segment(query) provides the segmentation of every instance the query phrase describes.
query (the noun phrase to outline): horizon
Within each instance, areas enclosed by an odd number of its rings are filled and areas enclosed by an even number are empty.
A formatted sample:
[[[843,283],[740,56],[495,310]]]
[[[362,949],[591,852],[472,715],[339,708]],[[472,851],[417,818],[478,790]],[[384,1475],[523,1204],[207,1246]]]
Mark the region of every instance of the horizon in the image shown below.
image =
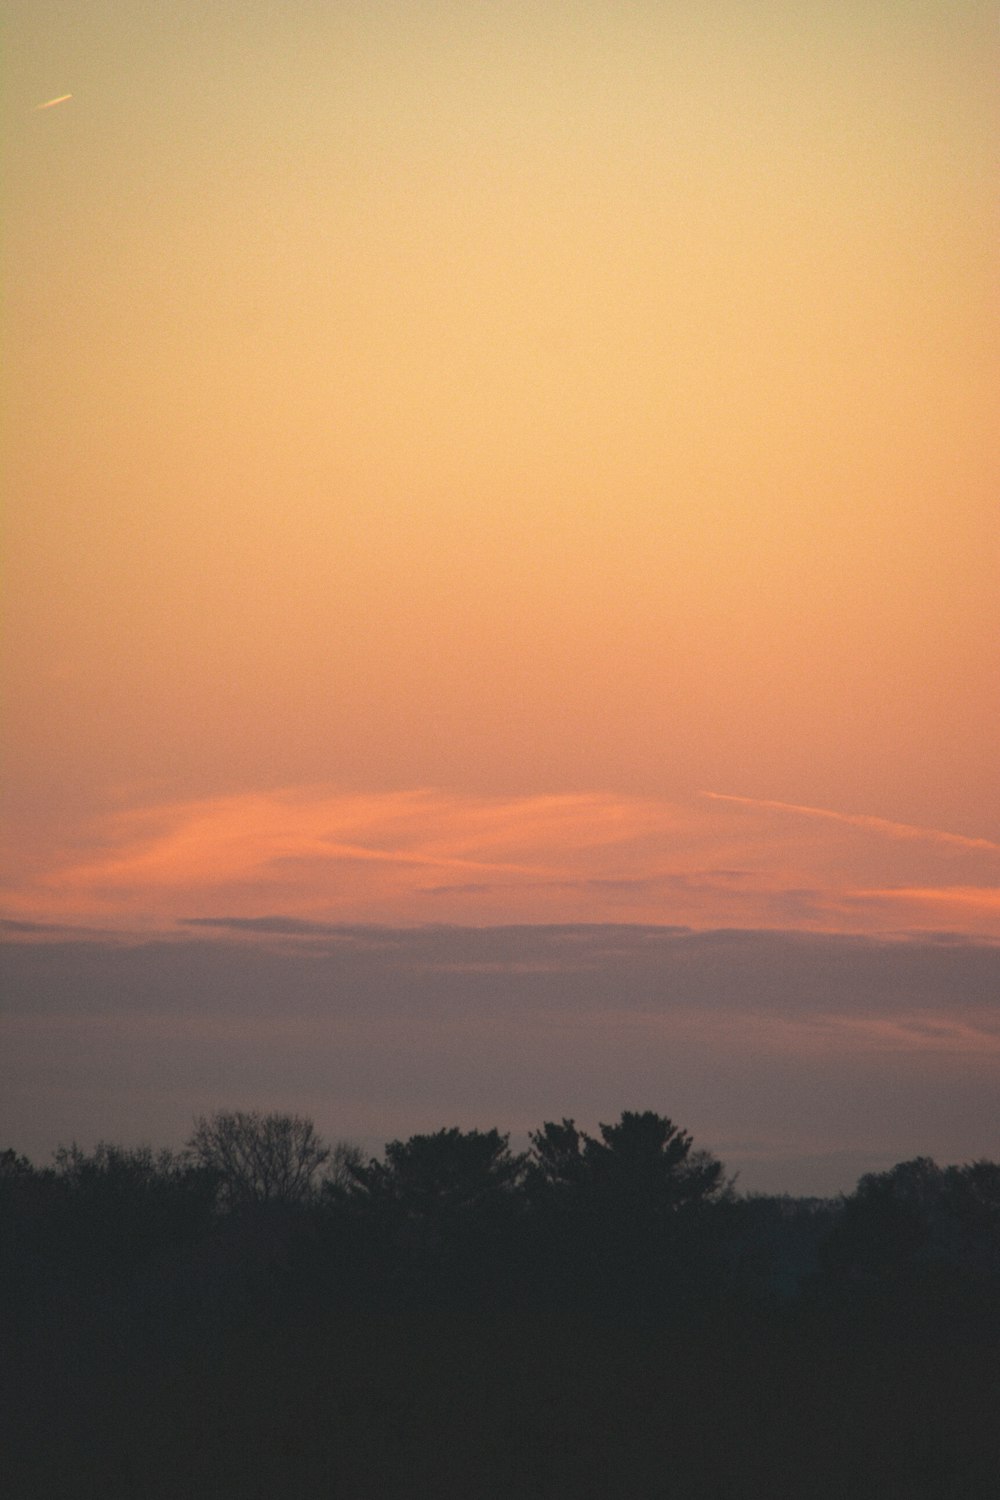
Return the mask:
[[[180,1146],[195,1116],[227,1107],[306,1114],[328,1140],[351,1140],[373,1155],[388,1141],[448,1126],[502,1129],[520,1144],[548,1118],[572,1117],[587,1130],[631,1107],[666,1114],[738,1174],[741,1190],[828,1196],[851,1190],[859,1176],[922,1155],[944,1164],[995,1157],[1000,943],[957,934],[877,935],[603,924],[402,927],[311,923],[279,918],[196,919],[155,934],[36,929],[0,950],[8,1012],[1,1125],[6,1142],[36,1161],[64,1143]]]

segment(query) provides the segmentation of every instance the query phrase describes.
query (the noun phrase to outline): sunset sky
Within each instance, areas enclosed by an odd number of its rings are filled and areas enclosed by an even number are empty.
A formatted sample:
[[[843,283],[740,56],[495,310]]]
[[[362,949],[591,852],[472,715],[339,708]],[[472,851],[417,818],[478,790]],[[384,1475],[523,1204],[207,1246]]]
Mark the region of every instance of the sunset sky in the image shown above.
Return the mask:
[[[664,1038],[661,1093],[644,1071],[632,1026],[559,1013],[590,1061],[566,1072],[529,1040],[552,992],[501,1027],[471,980],[462,1024],[437,1020],[413,1051],[424,1094],[384,1082],[377,1107],[326,1101],[289,1054],[270,1076],[245,1063],[291,1044],[273,1005],[266,1044],[229,998],[213,1023],[218,1072],[203,1080],[162,1039],[181,1019],[182,978],[162,979],[161,1007],[126,1047],[76,995],[81,951],[113,970],[126,954],[213,965],[212,995],[241,995],[249,957],[296,975],[343,927],[397,932],[417,994],[429,971],[412,944],[423,928],[506,932],[497,973],[577,974],[558,947],[538,959],[529,928],[689,929],[696,943],[725,928],[755,952],[811,954],[795,982],[811,1028],[805,1046],[793,1015],[712,1024],[708,957],[685,1007],[684,1123],[743,1160],[1000,1154],[994,1104],[1000,1078],[1000,497],[997,152],[1000,22],[993,0],[729,0],[684,6],[671,0],[285,0],[9,0],[4,60],[3,433],[4,912],[15,975],[4,1131],[38,1151],[69,1135],[183,1136],[192,1108],[308,1104],[325,1130],[371,1138],[450,1122],[536,1126],[536,1117],[646,1106],[680,1114]],[[871,989],[869,1012],[827,984],[838,941],[884,976],[888,962],[911,977]],[[380,990],[361,1076],[370,1080],[410,1034]],[[867,1068],[882,1114],[844,1106],[807,1129],[808,1083],[846,1101]],[[711,1077],[710,1057],[747,1061],[742,1112]],[[667,966],[632,969],[626,1012],[670,984]],[[947,950],[986,966],[975,996],[933,956]],[[536,1092],[499,1086],[520,1046],[535,1059]],[[907,1080],[896,1113],[872,1060],[888,1050]],[[604,947],[587,970],[615,988],[619,961]],[[309,1015],[332,1050],[347,1019]],[[81,1063],[80,1025],[103,1072]]]

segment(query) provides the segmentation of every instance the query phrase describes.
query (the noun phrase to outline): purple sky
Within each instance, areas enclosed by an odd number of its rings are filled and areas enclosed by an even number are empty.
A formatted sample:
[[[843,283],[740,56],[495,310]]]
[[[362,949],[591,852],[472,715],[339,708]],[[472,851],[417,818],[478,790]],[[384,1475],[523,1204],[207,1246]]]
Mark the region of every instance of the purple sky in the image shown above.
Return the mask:
[[[0,1138],[41,1163],[59,1142],[181,1144],[195,1114],[226,1107],[292,1110],[311,1115],[325,1136],[355,1140],[374,1153],[386,1139],[453,1124],[508,1129],[517,1143],[545,1120],[573,1116],[586,1129],[637,1107],[668,1114],[739,1173],[742,1188],[827,1193],[851,1188],[859,1174],[921,1153],[949,1162],[1000,1155],[1000,944],[943,934],[898,938],[614,925],[399,929],[262,919],[194,920],[155,940],[94,932],[13,929],[2,960],[4,1002]]]

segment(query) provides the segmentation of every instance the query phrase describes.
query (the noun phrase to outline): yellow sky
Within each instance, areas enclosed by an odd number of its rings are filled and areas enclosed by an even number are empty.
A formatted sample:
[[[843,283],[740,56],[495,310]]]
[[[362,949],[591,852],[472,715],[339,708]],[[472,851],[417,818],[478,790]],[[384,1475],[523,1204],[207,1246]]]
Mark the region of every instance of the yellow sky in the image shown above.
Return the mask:
[[[338,807],[369,798],[371,839],[392,800],[439,788],[430,807],[453,828],[457,808],[526,808],[549,796],[678,809],[700,828],[699,867],[731,865],[736,809],[708,818],[703,789],[1000,841],[1000,522],[996,429],[996,10],[978,0],[680,4],[576,0],[484,6],[463,0],[215,5],[12,0],[7,30],[4,344],[6,814],[16,849],[13,912],[88,914],[64,899],[66,872],[119,858],[129,817],[188,827],[190,807]],[[792,857],[771,816],[749,843],[762,889],[791,889],[803,868],[826,891],[865,890],[860,870],[841,880],[835,843]],[[568,863],[559,837],[544,823],[527,862],[568,882],[691,874],[683,851]],[[922,870],[916,841],[897,840],[877,888],[982,890],[992,932],[996,869]],[[685,906],[675,891],[628,909],[637,920],[731,920],[733,892]],[[421,901],[384,884],[351,912],[417,921]],[[182,901],[150,908],[142,882],[117,896],[122,912],[195,915],[196,867]],[[329,887],[301,880],[275,909],[329,912]],[[539,914],[599,916],[602,906],[535,895]],[[763,897],[740,922],[776,920]],[[858,921],[824,906],[821,926]]]

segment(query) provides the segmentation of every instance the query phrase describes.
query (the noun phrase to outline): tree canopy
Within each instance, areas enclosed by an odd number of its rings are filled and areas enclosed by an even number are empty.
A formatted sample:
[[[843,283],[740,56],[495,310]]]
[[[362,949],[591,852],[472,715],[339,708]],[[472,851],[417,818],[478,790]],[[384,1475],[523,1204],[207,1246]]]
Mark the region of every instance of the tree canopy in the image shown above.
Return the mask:
[[[311,1193],[316,1175],[331,1153],[318,1135],[312,1122],[297,1115],[238,1111],[217,1113],[198,1119],[186,1147],[187,1158],[214,1173],[222,1199],[231,1207],[245,1207],[267,1203],[301,1204]]]

